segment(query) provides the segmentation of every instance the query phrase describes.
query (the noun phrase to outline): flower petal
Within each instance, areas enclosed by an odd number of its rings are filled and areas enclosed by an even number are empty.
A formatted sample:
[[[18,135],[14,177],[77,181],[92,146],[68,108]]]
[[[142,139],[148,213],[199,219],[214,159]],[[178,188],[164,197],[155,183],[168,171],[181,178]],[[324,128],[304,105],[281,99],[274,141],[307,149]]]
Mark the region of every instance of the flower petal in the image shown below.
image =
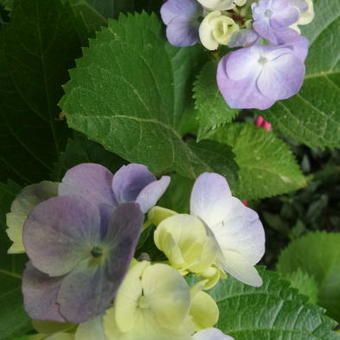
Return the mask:
[[[136,199],[136,201],[140,206],[143,213],[145,213],[149,211],[152,207],[156,205],[157,202],[162,196],[168,187],[170,183],[170,177],[168,176],[164,176],[160,179],[152,182],[144,187],[138,195]]]
[[[264,229],[257,213],[251,209],[247,208],[241,201],[233,197],[228,202],[224,208],[224,216],[219,223],[209,226],[222,250],[223,253],[231,251],[239,253],[243,257],[252,265],[258,263],[263,256],[265,251],[265,236]]]
[[[192,298],[192,303],[191,305],[190,314],[196,330],[200,330],[208,328],[213,326],[217,323],[219,316],[219,310],[217,305],[214,299],[208,294],[202,291],[198,291]]]
[[[233,340],[235,339],[231,337],[222,333],[220,330],[213,328],[209,328],[211,329],[206,329],[199,332],[194,335],[193,338],[195,340]]]
[[[78,323],[86,321],[95,316],[102,314],[108,307],[112,301],[127,272],[135,250],[142,226],[144,216],[136,203],[127,203],[119,205],[113,212],[109,224],[106,237],[102,244],[104,251],[102,261],[98,263],[92,258],[83,261],[69,274],[64,278],[58,298],[61,312],[67,320]],[[104,250],[108,247],[108,252]]]
[[[9,237],[13,243],[8,251],[9,254],[25,253],[22,237],[24,223],[30,211],[38,204],[54,196],[58,196],[58,187],[59,183],[46,181],[44,181],[39,183],[30,185],[24,188],[17,197],[16,197],[11,206],[11,211],[6,216],[6,220],[8,228],[6,231]]]
[[[233,80],[229,78],[226,67],[229,56],[230,58],[230,53],[226,57],[222,58],[219,64],[217,74],[217,83],[220,91],[228,105],[232,108],[240,108],[244,109],[249,108],[255,108],[260,110],[264,110],[272,106],[275,102],[274,100],[267,97],[262,94],[258,89],[256,85],[256,79],[257,79],[254,75],[251,77],[245,78],[241,80]]]
[[[224,268],[226,272],[230,274],[238,280],[246,284],[256,287],[260,287],[263,283],[262,279],[253,265],[237,252],[231,251],[223,251],[224,258],[223,263],[221,263]]]
[[[285,53],[265,65],[262,72],[257,81],[258,89],[267,97],[276,100],[286,99],[296,94],[300,90],[303,83],[305,72],[305,67],[302,61],[292,53]]]
[[[257,77],[260,73],[262,69],[261,65],[258,61],[260,57],[260,49],[256,46],[251,46],[253,47],[243,48],[228,54],[230,55],[226,60],[226,71],[229,78],[233,80],[239,80],[244,79],[250,77]]]
[[[119,203],[135,201],[140,193],[144,187],[153,182],[156,181],[156,177],[149,171],[147,167],[141,164],[135,164],[131,164],[122,166],[114,175],[112,183],[112,188],[116,198]]]
[[[166,33],[167,38],[170,43],[175,46],[179,47],[183,47],[192,46],[198,43],[199,39],[198,28],[198,24],[196,28],[191,22],[189,22],[181,17],[174,20],[167,26]]]
[[[43,202],[33,209],[24,226],[23,238],[26,251],[34,266],[41,271],[52,276],[59,276],[68,273],[81,260],[90,256],[91,248],[91,244],[96,245],[100,240],[100,219],[99,210],[94,206],[85,200],[79,197],[63,196],[59,196]]]
[[[59,195],[76,196],[81,196],[93,204],[100,206],[103,204],[114,206],[117,204],[113,194],[111,185],[112,185],[113,174],[106,168],[98,164],[90,163],[85,163],[76,166],[67,171],[59,187]]]
[[[60,314],[59,307],[57,303],[57,297],[62,281],[63,277],[55,277],[53,278],[41,272],[34,267],[31,262],[28,262],[25,270],[23,276],[22,288],[24,299],[25,310],[32,319],[39,320],[45,320],[61,322],[66,322],[65,318]]]
[[[189,20],[191,20],[193,16],[197,13],[200,8],[196,1],[197,0],[168,0],[161,6],[161,15],[163,22],[167,25],[172,21],[179,17],[186,18]]]
[[[144,214],[142,213],[138,204],[129,202],[121,204],[114,210],[109,223],[107,234],[105,240],[106,245],[110,247],[106,267],[106,274],[109,280],[113,281],[119,286],[127,272],[134,255],[136,246],[140,236],[144,218]]]
[[[119,288],[115,301],[115,313],[111,313],[111,309],[109,312],[110,315],[105,316],[105,328],[112,329],[111,324],[110,318],[114,317],[117,326],[121,332],[129,332],[133,327],[135,322],[138,303],[138,300],[143,293],[142,286],[141,278],[146,268],[151,265],[148,261],[142,261],[144,262],[139,262],[132,267],[127,274],[123,282]]]
[[[200,218],[209,226],[217,223],[222,220],[225,215],[226,204],[231,196],[231,192],[228,183],[224,177],[215,173],[204,173],[198,177],[194,184],[191,195],[190,206],[191,214]]]
[[[175,329],[184,322],[190,308],[191,298],[189,288],[183,277],[173,268],[164,264],[155,264],[145,269],[142,279],[142,285],[145,296],[150,305],[150,308],[153,312],[160,326],[170,329]]]

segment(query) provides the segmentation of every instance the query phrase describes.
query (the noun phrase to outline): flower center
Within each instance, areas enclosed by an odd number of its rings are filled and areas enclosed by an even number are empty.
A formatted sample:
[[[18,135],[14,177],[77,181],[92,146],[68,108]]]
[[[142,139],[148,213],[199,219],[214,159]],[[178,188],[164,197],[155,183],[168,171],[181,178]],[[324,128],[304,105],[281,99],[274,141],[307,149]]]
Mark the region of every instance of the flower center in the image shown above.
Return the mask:
[[[261,56],[258,61],[261,65],[265,65],[268,61],[269,60],[265,57]]]
[[[271,18],[273,14],[272,10],[268,9],[264,12],[265,17],[270,18]]]
[[[98,246],[94,246],[91,251],[91,255],[95,258],[98,258],[102,256],[103,254],[103,250],[102,248]]]
[[[150,305],[147,299],[144,295],[143,295],[139,297],[138,302],[138,307],[142,309],[146,309],[150,308]]]

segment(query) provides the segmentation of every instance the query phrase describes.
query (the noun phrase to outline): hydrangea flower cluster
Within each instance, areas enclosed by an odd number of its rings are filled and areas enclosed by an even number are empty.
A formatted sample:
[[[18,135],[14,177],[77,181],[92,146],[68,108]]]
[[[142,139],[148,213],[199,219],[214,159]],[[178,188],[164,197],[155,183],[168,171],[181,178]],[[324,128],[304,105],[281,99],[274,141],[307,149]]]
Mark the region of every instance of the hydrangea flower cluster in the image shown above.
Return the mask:
[[[229,274],[247,284],[257,287],[263,283],[255,267],[264,254],[265,234],[258,215],[233,196],[225,178],[215,173],[203,173],[196,181],[191,193],[190,214],[182,214],[155,205],[168,187],[171,179],[167,176],[157,179],[144,165],[132,164],[123,167],[114,174],[99,164],[88,163],[79,165],[67,171],[61,183],[43,182],[24,188],[13,203],[7,218],[9,236],[13,243],[8,253],[26,253],[29,259],[24,272],[22,288],[26,310],[45,335],[44,339],[61,340],[234,340],[214,327],[219,319],[219,309],[213,298],[206,292]],[[135,259],[135,252],[141,231],[152,225],[155,229],[153,236],[156,247],[166,255],[168,262],[157,262],[146,255],[139,259]],[[196,276],[195,284],[190,286],[186,278],[189,273]],[[49,321],[57,322],[49,332]]]
[[[305,72],[305,67],[304,63],[308,52],[308,40],[300,34],[299,25],[306,25],[314,19],[313,0],[166,0],[161,9],[161,14],[163,21],[167,26],[167,37],[170,43],[176,46],[190,46],[200,42],[209,50],[217,50],[220,45],[224,45],[230,48],[241,48],[238,50],[229,52],[220,60],[217,72],[217,82],[219,89],[225,100],[230,107],[243,109],[252,108],[263,110],[272,106],[276,101],[286,99],[298,93],[303,83]]]

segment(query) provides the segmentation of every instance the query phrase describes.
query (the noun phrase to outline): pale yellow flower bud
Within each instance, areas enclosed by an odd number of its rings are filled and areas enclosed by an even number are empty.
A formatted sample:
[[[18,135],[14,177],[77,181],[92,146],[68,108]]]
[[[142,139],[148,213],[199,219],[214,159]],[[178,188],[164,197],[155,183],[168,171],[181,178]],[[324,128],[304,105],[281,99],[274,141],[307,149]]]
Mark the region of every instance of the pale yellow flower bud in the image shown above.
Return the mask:
[[[231,18],[224,14],[220,11],[215,11],[208,14],[204,19],[201,24],[199,28],[199,33],[200,39],[204,47],[205,47],[209,50],[216,50],[220,44],[223,45],[227,45],[231,38],[234,33],[240,29],[238,24]]]

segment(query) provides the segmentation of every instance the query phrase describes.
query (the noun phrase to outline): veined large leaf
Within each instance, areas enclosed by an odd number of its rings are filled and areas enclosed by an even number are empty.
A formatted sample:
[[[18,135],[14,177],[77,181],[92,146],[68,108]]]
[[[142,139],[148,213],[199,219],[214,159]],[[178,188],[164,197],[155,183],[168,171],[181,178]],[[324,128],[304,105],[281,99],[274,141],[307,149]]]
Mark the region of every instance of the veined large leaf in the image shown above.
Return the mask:
[[[340,335],[332,331],[336,323],[324,315],[324,310],[317,306],[308,304],[307,300],[304,296],[298,295],[296,290],[290,288],[288,282],[280,280],[278,274],[260,269],[260,274],[265,282],[261,288],[254,288],[243,284],[233,278],[229,278],[220,282],[210,293],[216,300],[218,304],[220,312],[220,318],[217,326],[227,334],[232,336],[237,340],[340,340]]]
[[[198,76],[194,86],[194,93],[195,105],[197,110],[196,117],[199,126],[198,131],[198,140],[202,139],[211,131],[223,125],[232,121],[241,110],[230,108],[223,98],[217,86],[216,80],[217,62],[213,61],[209,61],[203,68]]]
[[[22,182],[33,182],[43,179],[50,170],[52,164],[56,159],[60,149],[65,141],[65,123],[58,119],[59,110],[57,104],[62,94],[61,86],[68,78],[67,69],[72,66],[75,58],[81,54],[81,46],[86,44],[90,29],[99,25],[98,16],[94,17],[95,25],[89,21],[92,12],[86,12],[87,21],[84,21],[84,13],[76,15],[69,3],[61,0],[16,0],[11,15],[11,22],[0,31],[0,179],[15,178]]]
[[[340,322],[340,233],[331,233],[315,232],[292,242],[281,254],[278,263],[278,270],[283,273],[288,274],[301,270],[307,273],[317,281],[319,290],[318,301],[320,305],[326,308],[331,316]]]
[[[234,123],[215,130],[208,137],[221,143],[224,143],[232,147],[232,150],[235,155],[235,160],[239,168],[237,184],[232,188],[236,196],[245,199],[257,199],[281,194],[296,190],[302,187],[306,184],[305,179],[287,145],[276,137],[272,132],[256,127],[255,125],[243,123]]]
[[[89,49],[85,50],[84,57],[77,61],[77,68],[71,71],[71,80],[65,87],[66,94],[61,103],[63,110],[66,114],[69,126],[84,133],[91,139],[100,143],[108,150],[116,153],[128,161],[147,164],[154,173],[161,173],[175,170],[186,177],[194,178],[203,171],[213,171],[216,166],[215,162],[209,163],[211,154],[207,158],[205,152],[200,149],[190,147],[183,141],[177,130],[181,123],[182,115],[188,100],[186,93],[191,91],[191,78],[202,53],[200,47],[195,47],[178,49],[165,42],[163,29],[159,21],[154,15],[150,16],[145,14],[120,17],[119,21],[110,21],[108,29],[103,29],[91,43]]]
[[[272,108],[265,112],[265,116],[273,123],[274,127],[280,129],[283,133],[292,137],[296,140],[309,146],[334,147],[340,147],[340,38],[340,2],[332,0],[314,0],[316,17],[314,21],[303,29],[303,33],[310,39],[310,51],[307,60],[307,73],[303,87],[299,94],[298,94],[291,99],[279,102]]]

